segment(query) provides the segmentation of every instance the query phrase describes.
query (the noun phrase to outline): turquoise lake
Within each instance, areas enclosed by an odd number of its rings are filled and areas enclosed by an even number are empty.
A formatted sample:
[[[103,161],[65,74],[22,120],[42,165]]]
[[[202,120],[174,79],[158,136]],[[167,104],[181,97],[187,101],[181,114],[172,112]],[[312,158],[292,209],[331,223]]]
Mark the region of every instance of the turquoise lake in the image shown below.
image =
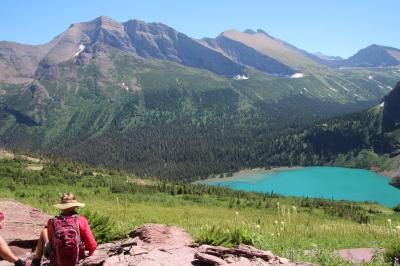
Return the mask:
[[[246,173],[232,179],[207,181],[206,183],[210,185],[215,185],[224,186],[240,190],[262,192],[274,192],[282,195],[291,196],[303,196],[323,198],[339,200],[366,201],[377,202],[388,207],[393,207],[400,203],[400,190],[388,184],[390,180],[389,178],[366,170],[335,167],[307,167],[301,168],[285,170]]]

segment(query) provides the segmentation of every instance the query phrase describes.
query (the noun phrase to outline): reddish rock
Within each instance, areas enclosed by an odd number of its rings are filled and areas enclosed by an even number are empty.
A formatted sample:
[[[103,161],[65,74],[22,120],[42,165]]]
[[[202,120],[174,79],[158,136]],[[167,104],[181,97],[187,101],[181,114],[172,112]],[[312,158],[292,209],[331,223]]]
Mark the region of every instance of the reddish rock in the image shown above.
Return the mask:
[[[276,258],[272,253],[271,251],[266,251],[260,250],[248,245],[244,245],[242,243],[236,250],[237,254],[244,257],[251,258],[255,257],[260,258],[266,261],[269,261],[277,259]]]
[[[0,231],[1,235],[9,245],[21,247],[26,248],[30,248],[35,245],[40,235],[41,231],[47,223],[48,219],[52,217],[38,210],[27,205],[22,204],[11,200],[0,201],[0,209],[5,213],[6,217],[5,224],[5,228]]]
[[[199,252],[195,254],[194,258],[201,262],[203,262],[210,265],[225,265],[229,263],[226,261],[216,256],[204,253]]]
[[[9,245],[11,249],[18,257],[25,258],[31,256],[32,249],[36,244],[39,238],[41,230],[42,230],[51,216],[43,213],[38,210],[27,205],[22,204],[12,200],[2,200],[0,203],[0,209],[4,212],[6,217],[5,222],[5,227],[0,232],[1,235]],[[0,265],[13,265],[1,260]]]
[[[132,231],[129,236],[133,238],[137,237],[145,243],[152,245],[158,245],[171,247],[189,245],[193,243],[193,238],[191,235],[181,228],[172,226],[171,227],[161,224],[146,224]]]
[[[337,251],[337,254],[344,260],[349,261],[356,264],[368,262],[372,261],[374,257],[377,252],[381,252],[384,250],[372,248],[355,248],[353,249],[342,249]]]

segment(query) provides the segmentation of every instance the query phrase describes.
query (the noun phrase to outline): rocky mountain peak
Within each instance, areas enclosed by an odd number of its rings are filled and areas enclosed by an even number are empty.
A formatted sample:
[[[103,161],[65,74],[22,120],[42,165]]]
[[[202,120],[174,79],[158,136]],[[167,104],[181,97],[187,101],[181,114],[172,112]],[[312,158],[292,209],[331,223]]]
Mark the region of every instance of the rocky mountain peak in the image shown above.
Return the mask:
[[[120,23],[106,16],[101,16],[93,20],[97,25],[98,26],[103,27],[118,28],[122,27]]]
[[[257,33],[263,34],[270,38],[276,39],[273,37],[269,34],[263,30],[261,29],[257,29]]]
[[[253,30],[251,29],[246,29],[244,32],[245,33],[250,34],[254,34],[257,33]]]
[[[157,35],[160,37],[166,37],[166,35],[170,34],[177,35],[178,32],[176,31],[172,28],[164,24],[160,23],[147,23],[143,21],[139,20],[130,20],[124,23],[123,24],[124,28],[128,35],[137,34],[146,34]]]
[[[382,46],[375,44],[373,44],[359,51],[354,55],[350,57],[346,60],[346,65],[354,67],[380,67],[395,66],[400,63],[389,51],[396,51],[397,49],[389,47]]]

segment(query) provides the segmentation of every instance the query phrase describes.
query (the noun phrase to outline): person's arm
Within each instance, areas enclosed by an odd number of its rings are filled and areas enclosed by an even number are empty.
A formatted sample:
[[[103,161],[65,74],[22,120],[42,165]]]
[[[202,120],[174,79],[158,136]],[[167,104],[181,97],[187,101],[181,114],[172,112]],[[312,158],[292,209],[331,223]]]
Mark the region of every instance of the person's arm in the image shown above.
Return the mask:
[[[19,266],[25,266],[25,262],[20,259],[12,252],[7,244],[4,239],[0,236],[0,257],[6,260],[7,261],[14,263],[14,265]]]
[[[0,235],[0,257],[7,261],[15,263],[18,259],[18,257],[16,257],[10,249],[9,247],[3,238]]]
[[[81,236],[81,240],[84,242],[86,251],[89,251],[89,256],[91,256],[94,252],[96,250],[97,244],[94,237],[87,220],[85,217],[79,216],[79,224]]]

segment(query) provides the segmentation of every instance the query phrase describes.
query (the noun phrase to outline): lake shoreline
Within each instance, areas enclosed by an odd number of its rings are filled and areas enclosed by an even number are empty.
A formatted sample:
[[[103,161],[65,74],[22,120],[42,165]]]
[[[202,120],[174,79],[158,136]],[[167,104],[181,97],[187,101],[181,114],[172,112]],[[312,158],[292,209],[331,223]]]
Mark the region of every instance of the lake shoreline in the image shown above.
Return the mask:
[[[222,178],[214,177],[201,181],[200,183],[215,186],[222,186],[237,190],[248,191],[263,193],[275,193],[284,196],[320,198],[361,202],[375,202],[391,208],[397,204],[400,196],[400,190],[389,184],[391,180],[387,175],[392,174],[387,172],[383,175],[376,169],[361,169],[331,166],[324,166],[302,167],[297,166],[295,167],[281,167],[269,169],[261,168],[249,169],[245,169],[236,172],[231,176]]]
[[[202,180],[194,182],[195,183],[209,183],[225,181],[232,181],[243,178],[244,176],[256,174],[260,173],[265,174],[270,174],[282,171],[301,169],[305,167],[302,166],[294,166],[290,167],[284,167],[264,168],[261,167],[249,169],[243,169],[233,173],[233,175],[228,177],[218,177],[216,176],[212,177]]]
[[[394,179],[397,175],[397,171],[395,170],[389,170],[381,171],[381,172],[370,170],[384,176],[388,177],[392,179]]]
[[[269,174],[282,171],[291,170],[301,169],[306,166],[281,166],[283,167],[263,168],[265,167],[249,168],[244,169],[234,172],[232,176],[222,177],[215,176],[193,182],[195,184],[199,183],[204,184],[210,182],[231,181],[243,178],[243,176],[251,175],[261,173]],[[380,175],[387,177],[391,179],[395,178],[397,175],[397,170],[388,170],[380,171],[377,169],[371,168],[369,169],[365,169]]]

